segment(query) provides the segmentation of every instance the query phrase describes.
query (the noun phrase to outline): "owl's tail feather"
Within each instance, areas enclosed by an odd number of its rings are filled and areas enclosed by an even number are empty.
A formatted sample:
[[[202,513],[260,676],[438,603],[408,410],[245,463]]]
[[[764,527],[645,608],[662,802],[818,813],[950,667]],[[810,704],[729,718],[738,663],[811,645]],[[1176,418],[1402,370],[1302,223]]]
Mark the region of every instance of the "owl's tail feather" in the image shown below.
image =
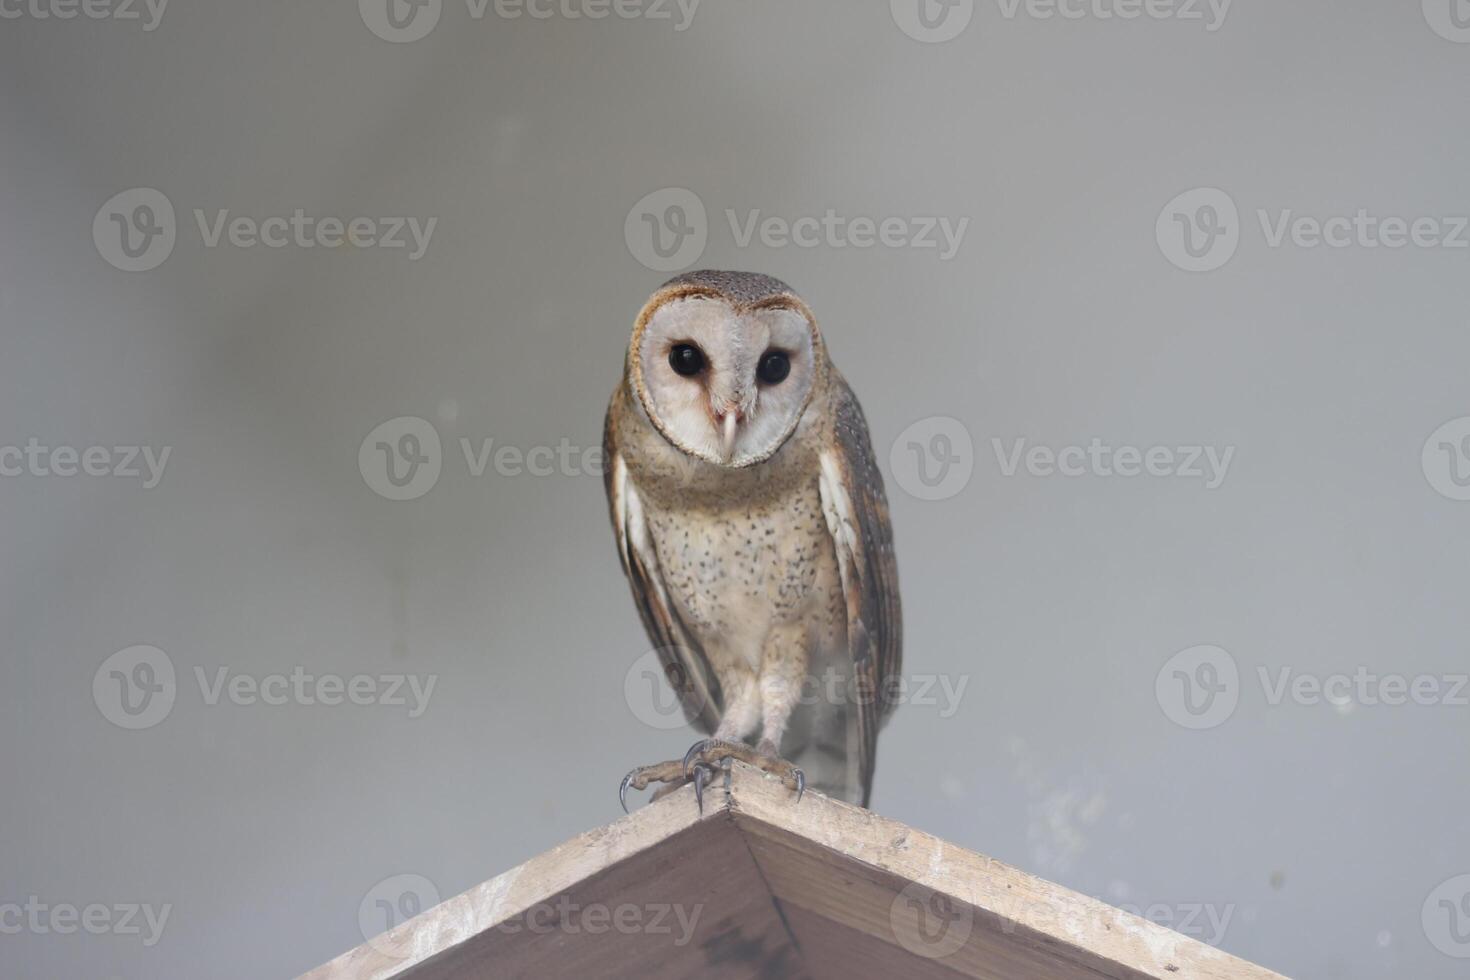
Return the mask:
[[[781,748],[783,756],[804,771],[807,787],[830,797],[866,807],[866,799],[858,766],[857,735],[855,721],[846,717],[848,712],[837,711],[829,713],[818,713],[794,719]]]

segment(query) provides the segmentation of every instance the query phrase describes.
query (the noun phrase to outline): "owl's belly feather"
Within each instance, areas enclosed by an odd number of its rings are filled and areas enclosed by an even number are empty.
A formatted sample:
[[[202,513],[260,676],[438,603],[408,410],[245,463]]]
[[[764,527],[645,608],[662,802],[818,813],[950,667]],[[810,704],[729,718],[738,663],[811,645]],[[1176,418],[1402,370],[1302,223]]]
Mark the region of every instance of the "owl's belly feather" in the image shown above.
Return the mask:
[[[820,509],[820,499],[815,487],[803,487],[772,501],[715,509],[652,510],[650,527],[671,599],[722,680],[731,671],[759,674],[765,640],[775,626],[805,626],[809,654],[845,641],[845,616],[835,552]]]

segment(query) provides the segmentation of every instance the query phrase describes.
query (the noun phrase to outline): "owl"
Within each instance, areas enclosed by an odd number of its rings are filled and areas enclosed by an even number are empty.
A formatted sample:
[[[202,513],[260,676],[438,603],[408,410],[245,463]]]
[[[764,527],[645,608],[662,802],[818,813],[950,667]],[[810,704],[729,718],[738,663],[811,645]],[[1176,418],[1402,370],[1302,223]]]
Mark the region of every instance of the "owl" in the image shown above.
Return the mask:
[[[759,766],[800,796],[806,786],[866,807],[871,792],[879,728],[891,711],[901,664],[901,610],[886,496],[859,401],[831,361],[812,310],[788,285],[762,274],[703,271],[674,278],[652,296],[635,320],[621,381],[612,396],[605,423],[606,489],[617,547],[640,616],[690,724],[705,736],[680,759],[632,770],[619,788],[625,810],[627,789],[663,783],[661,794],[692,780],[698,796],[716,767],[731,757]]]

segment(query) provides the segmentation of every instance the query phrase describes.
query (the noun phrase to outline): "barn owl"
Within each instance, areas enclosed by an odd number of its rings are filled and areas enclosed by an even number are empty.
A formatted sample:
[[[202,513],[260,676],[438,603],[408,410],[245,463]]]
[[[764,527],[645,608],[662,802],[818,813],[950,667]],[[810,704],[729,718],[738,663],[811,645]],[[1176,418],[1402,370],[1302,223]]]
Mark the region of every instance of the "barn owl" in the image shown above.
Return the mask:
[[[697,797],[717,766],[732,757],[760,767],[800,796],[806,786],[866,807],[871,792],[878,730],[891,709],[901,661],[901,612],[887,501],[859,402],[830,360],[813,312],[792,289],[772,277],[748,273],[702,271],[673,278],[650,298],[635,321],[620,382],[605,417],[606,488],[618,550],[640,616],[690,724],[709,737],[695,743],[682,759],[632,770],[619,788],[625,810],[627,791],[663,782],[663,792],[693,780]]]

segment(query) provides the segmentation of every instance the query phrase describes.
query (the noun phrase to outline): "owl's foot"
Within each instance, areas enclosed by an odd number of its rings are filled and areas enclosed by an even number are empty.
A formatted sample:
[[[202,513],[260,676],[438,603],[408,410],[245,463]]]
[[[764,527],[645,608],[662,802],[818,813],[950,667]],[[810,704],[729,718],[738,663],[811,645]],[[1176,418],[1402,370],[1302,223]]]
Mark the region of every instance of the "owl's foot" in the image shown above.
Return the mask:
[[[778,756],[776,747],[768,740],[763,740],[760,746],[754,749],[742,743],[716,739],[706,739],[694,744],[686,753],[683,763],[685,776],[690,779],[700,766],[712,767],[731,759],[737,759],[779,778],[788,789],[796,793],[798,803],[804,793],[805,779],[803,770]]]
[[[652,796],[650,802],[656,801],[691,782],[695,784],[696,798],[702,814],[702,793],[713,777],[714,767],[704,764],[699,764],[688,770],[683,760],[672,760],[667,762],[636,768],[628,773],[622,780],[619,790],[620,802],[625,812],[629,812],[626,797],[629,788],[642,791],[652,783],[664,783]]]

